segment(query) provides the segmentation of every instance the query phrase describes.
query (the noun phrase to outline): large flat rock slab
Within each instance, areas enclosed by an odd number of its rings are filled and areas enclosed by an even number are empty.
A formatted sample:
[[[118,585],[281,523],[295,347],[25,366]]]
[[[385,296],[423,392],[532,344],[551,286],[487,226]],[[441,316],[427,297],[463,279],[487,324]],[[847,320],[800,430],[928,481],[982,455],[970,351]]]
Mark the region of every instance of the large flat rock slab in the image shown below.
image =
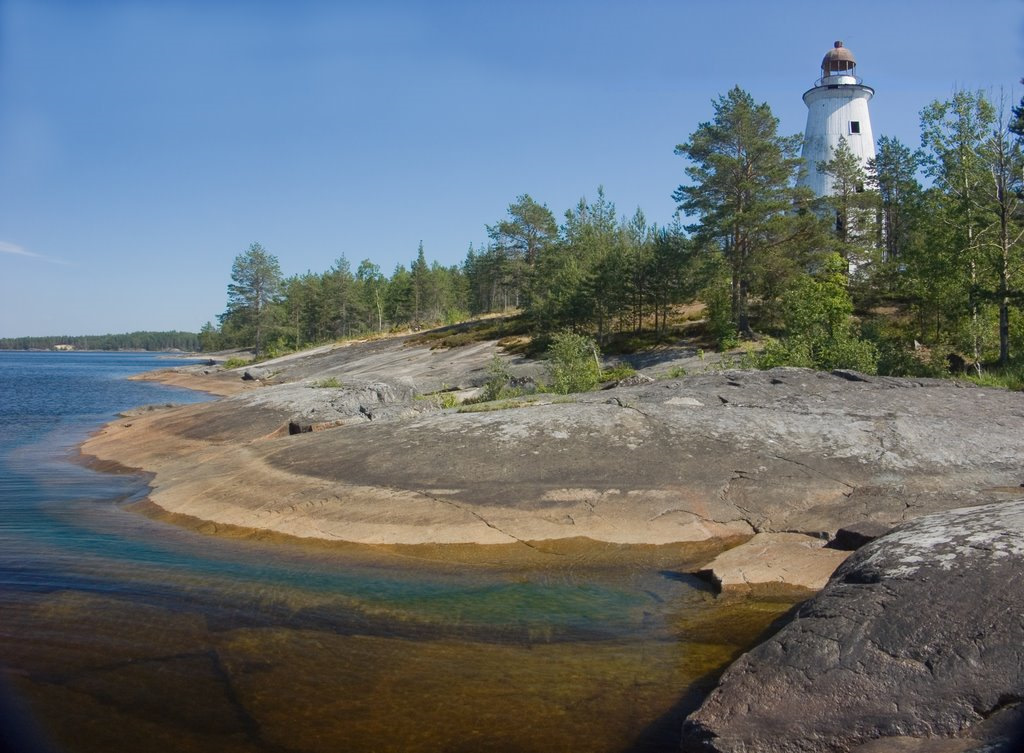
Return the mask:
[[[1021,750],[1016,728],[1024,689],[1024,499],[933,514],[907,524],[863,547],[841,566],[823,591],[800,608],[793,622],[733,664],[702,707],[687,720],[684,731],[684,750],[726,753],[777,753],[900,750],[910,751]]]
[[[703,568],[701,574],[715,583],[723,592],[742,593],[746,592],[769,591],[774,587],[783,585],[817,591],[824,587],[835,570],[849,555],[848,551],[825,548],[823,539],[796,533],[759,533],[746,542],[730,549],[717,556]]]
[[[116,424],[86,444],[85,453],[154,472],[152,500],[166,510],[207,520],[312,537],[368,543],[505,543],[583,537],[614,543],[665,543],[747,538],[756,533],[796,532],[828,540],[840,529],[886,528],[933,511],[1004,499],[1024,481],[1024,395],[933,380],[862,378],[787,368],[763,372],[719,372],[571,396],[540,395],[469,413],[424,400],[410,383],[460,385],[477,378],[494,349],[479,348],[460,354],[376,343],[324,351],[274,367],[295,381],[253,389],[218,401]],[[343,387],[316,388],[325,373]],[[327,429],[290,435],[290,427]],[[401,378],[386,378],[390,364]]]

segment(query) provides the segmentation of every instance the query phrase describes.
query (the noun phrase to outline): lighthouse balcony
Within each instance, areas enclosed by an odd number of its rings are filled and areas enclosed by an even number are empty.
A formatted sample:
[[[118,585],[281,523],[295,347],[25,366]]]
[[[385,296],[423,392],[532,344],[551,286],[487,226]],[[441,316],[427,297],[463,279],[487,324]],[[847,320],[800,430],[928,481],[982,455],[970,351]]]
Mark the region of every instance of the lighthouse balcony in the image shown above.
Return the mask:
[[[815,87],[823,87],[849,85],[863,85],[862,79],[858,76],[842,74],[844,75],[830,75],[819,78],[815,83]]]

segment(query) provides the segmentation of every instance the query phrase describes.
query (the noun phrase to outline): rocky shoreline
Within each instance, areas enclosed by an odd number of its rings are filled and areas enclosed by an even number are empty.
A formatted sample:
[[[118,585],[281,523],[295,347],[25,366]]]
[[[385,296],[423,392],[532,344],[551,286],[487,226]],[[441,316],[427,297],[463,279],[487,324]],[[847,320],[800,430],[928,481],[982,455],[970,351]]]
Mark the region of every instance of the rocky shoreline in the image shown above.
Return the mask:
[[[589,541],[606,546],[652,546],[708,555],[700,571],[722,589],[743,592],[797,587],[826,599],[872,550],[905,528],[862,549],[828,581],[852,549],[890,529],[929,515],[985,503],[1006,511],[1021,492],[1024,439],[1024,395],[930,380],[902,380],[781,368],[765,372],[712,371],[681,379],[656,379],[667,364],[647,369],[654,382],[573,396],[534,395],[494,406],[450,407],[437,394],[468,395],[482,384],[497,346],[489,342],[443,352],[394,340],[331,348],[262,363],[256,379],[242,380],[242,374],[195,366],[146,377],[227,396],[210,403],[150,411],[114,421],[82,446],[85,456],[152,473],[150,502],[175,518],[226,530],[261,531],[301,538],[379,546],[462,547],[482,544],[530,551],[530,557],[558,556],[561,541]],[[694,751],[848,750],[880,737],[951,738],[953,726],[857,725],[857,736],[824,738],[812,719],[791,747],[763,747],[706,723],[703,709],[687,728]],[[755,727],[771,731],[777,708],[743,715]],[[530,376],[537,366],[512,360],[511,371]],[[1003,698],[1008,708],[1018,702],[1015,689]],[[961,715],[960,732],[977,721]],[[755,692],[738,683],[740,699]],[[875,715],[895,715],[891,704]],[[803,612],[792,625],[808,624]]]
[[[1024,714],[1024,616],[1020,602],[1024,584],[1024,499],[933,514],[915,520],[861,548],[839,568],[821,593],[801,606],[792,622],[731,665],[700,710],[690,716],[684,727],[684,750],[726,753],[802,753],[806,751],[905,751],[944,753],[1022,750]]]

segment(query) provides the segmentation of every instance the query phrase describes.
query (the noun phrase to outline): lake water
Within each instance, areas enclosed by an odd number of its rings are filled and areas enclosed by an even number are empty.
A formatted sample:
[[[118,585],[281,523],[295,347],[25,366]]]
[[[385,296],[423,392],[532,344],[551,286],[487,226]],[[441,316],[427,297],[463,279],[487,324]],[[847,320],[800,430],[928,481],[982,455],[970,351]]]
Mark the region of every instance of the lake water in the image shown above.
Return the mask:
[[[143,404],[202,400],[202,394],[126,379],[131,374],[175,364],[150,354],[0,352],[0,648],[2,719],[62,751],[525,751],[676,751],[681,718],[706,689],[710,678],[790,605],[783,602],[719,600],[684,572],[685,553],[667,548],[605,547],[597,558],[583,545],[547,564],[513,565],[484,547],[464,547],[448,558],[413,549],[310,546],[284,541],[250,541],[211,537],[151,519],[135,511],[147,490],[144,476],[102,474],[75,462],[77,444],[120,411]]]

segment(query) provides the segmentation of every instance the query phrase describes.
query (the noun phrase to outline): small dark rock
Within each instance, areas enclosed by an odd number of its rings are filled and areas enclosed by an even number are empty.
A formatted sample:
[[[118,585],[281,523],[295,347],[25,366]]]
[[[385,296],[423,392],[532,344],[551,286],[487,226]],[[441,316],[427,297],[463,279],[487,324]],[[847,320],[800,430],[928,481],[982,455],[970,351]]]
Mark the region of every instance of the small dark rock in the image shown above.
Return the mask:
[[[837,369],[829,372],[834,376],[853,382],[867,382],[871,381],[867,376],[855,371],[843,369]]]

